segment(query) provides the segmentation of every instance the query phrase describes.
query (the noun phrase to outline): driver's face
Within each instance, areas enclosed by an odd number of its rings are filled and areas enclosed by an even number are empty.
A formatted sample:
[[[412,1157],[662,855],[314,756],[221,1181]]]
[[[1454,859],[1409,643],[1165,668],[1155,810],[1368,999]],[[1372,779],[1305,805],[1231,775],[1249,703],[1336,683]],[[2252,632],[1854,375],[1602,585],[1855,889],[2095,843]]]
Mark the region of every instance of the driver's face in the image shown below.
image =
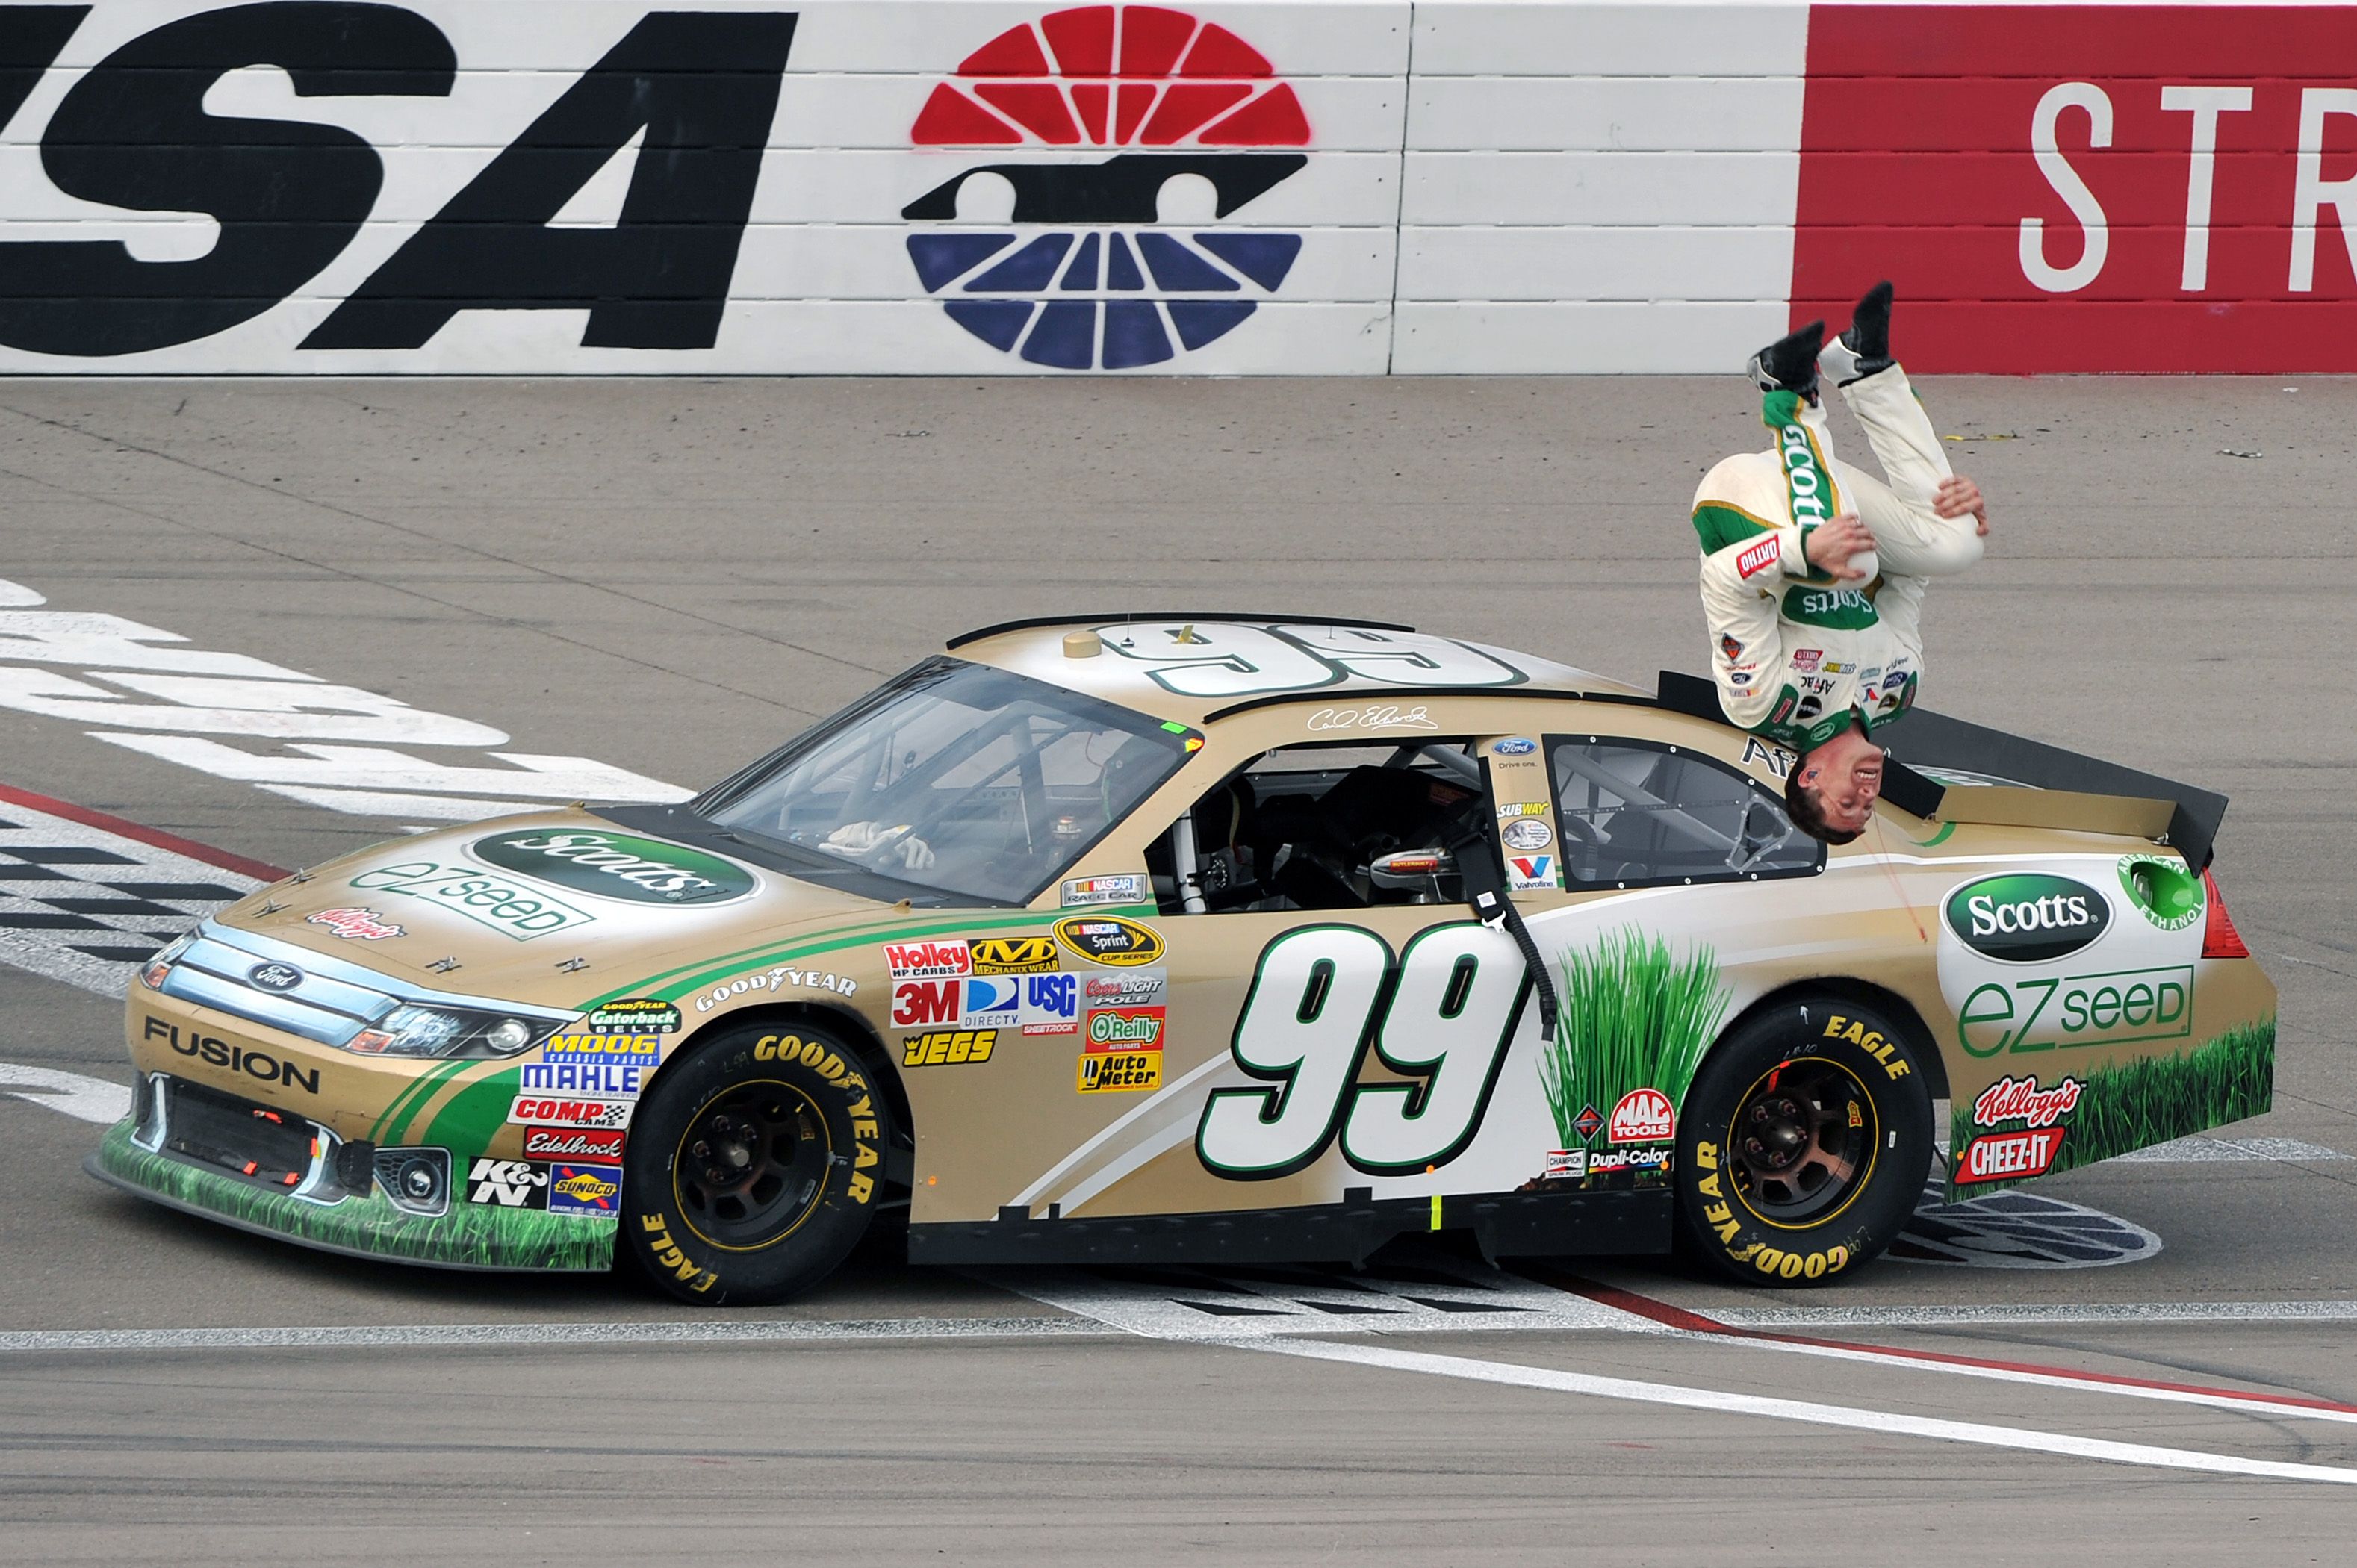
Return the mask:
[[[1828,755],[1817,759],[1818,778],[1811,787],[1828,826],[1842,832],[1862,832],[1869,820],[1881,786],[1884,762],[1883,751],[1851,730],[1822,748]]]

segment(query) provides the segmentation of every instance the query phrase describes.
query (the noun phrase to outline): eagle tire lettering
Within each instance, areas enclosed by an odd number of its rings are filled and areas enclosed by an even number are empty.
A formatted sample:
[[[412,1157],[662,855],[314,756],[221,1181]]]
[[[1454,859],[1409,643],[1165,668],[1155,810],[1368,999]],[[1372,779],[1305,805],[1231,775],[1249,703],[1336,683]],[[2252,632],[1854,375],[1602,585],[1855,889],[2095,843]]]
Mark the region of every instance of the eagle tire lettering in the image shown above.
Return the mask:
[[[1878,1255],[1903,1229],[1920,1197],[1932,1151],[1932,1109],[1907,1034],[1875,1007],[1827,998],[1781,1004],[1740,1021],[1707,1053],[1680,1111],[1674,1171],[1680,1245],[1736,1281],[1776,1288],[1819,1285]],[[1854,1144],[1814,1168],[1833,1172],[1814,1187],[1809,1156],[1789,1165],[1792,1144],[1779,1141],[1789,1101],[1802,1109],[1798,1125],[1840,1103],[1831,1134],[1813,1133],[1802,1148],[1814,1152],[1855,1129]]]

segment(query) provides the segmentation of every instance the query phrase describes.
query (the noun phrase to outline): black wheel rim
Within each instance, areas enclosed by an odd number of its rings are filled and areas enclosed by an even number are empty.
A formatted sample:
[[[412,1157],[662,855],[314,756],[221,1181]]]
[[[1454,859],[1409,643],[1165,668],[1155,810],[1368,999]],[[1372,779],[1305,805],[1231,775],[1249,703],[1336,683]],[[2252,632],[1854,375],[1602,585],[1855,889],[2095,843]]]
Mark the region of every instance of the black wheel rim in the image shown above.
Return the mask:
[[[728,1251],[751,1251],[772,1245],[797,1229],[819,1204],[834,1157],[826,1123],[814,1102],[798,1088],[782,1082],[766,1080],[728,1086],[705,1103],[689,1120],[673,1165],[675,1193],[686,1224],[705,1241]]]
[[[1727,1146],[1737,1196],[1760,1219],[1787,1229],[1823,1223],[1840,1212],[1864,1187],[1870,1176],[1878,1136],[1878,1122],[1873,1102],[1853,1074],[1829,1060],[1805,1059],[1786,1063],[1757,1080],[1738,1102],[1728,1129]]]

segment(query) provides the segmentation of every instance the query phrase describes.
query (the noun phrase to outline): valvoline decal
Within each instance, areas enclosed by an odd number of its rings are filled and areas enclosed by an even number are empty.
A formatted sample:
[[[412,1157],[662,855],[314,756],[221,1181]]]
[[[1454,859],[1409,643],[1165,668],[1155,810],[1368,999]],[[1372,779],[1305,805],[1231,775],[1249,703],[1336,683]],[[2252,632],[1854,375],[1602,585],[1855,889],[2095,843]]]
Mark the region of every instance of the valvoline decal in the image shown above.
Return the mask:
[[[1125,370],[1162,363],[1222,338],[1277,293],[1302,249],[1301,235],[1217,226],[1306,167],[1310,138],[1300,100],[1265,56],[1227,27],[1164,7],[1132,5],[1063,9],[1007,29],[975,50],[926,100],[910,134],[916,145],[1010,149],[1006,160],[979,163],[909,201],[900,215],[916,225],[906,243],[920,283],[959,327],[996,349],[1045,368]],[[1185,208],[1186,187],[1211,188],[1208,212]],[[1040,149],[1071,149],[1071,157],[1041,159]]]

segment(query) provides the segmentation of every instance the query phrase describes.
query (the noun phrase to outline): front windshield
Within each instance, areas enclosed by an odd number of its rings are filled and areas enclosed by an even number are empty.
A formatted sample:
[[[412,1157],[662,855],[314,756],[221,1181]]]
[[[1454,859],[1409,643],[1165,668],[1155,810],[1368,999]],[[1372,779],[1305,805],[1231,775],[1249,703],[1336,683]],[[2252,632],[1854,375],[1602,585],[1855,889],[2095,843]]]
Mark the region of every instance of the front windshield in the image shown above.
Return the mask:
[[[1187,757],[1192,732],[1064,689],[983,665],[939,656],[913,668],[696,802],[694,809],[727,830],[791,847],[813,880],[857,883],[872,876],[993,904],[1025,905],[1175,771]],[[866,875],[831,876],[833,867]]]

